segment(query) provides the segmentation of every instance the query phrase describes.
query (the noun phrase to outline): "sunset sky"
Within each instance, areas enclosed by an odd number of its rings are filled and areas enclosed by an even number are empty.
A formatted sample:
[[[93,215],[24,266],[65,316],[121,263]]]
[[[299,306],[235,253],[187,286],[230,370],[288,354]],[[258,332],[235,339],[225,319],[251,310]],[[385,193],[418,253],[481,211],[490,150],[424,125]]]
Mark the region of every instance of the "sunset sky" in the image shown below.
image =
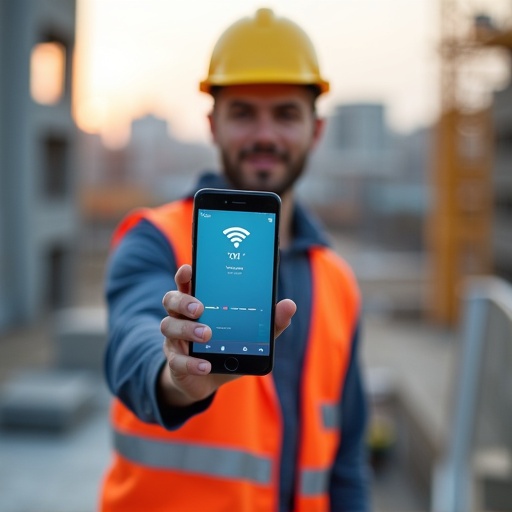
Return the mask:
[[[185,2],[170,0],[77,0],[77,73],[75,85],[75,113],[79,126],[86,131],[101,133],[110,145],[122,144],[129,135],[129,126],[132,119],[147,113],[153,113],[169,120],[173,134],[181,139],[209,141],[205,116],[211,105],[209,97],[198,91],[198,83],[206,74],[212,48],[218,37],[227,26],[241,17],[251,15],[260,7],[270,7],[279,15],[293,19],[307,31],[316,47],[323,73],[331,82],[331,92],[319,102],[319,111],[327,115],[338,103],[358,101],[378,101],[388,104],[388,119],[392,127],[400,131],[407,131],[432,121],[438,112],[439,67],[437,54],[438,36],[438,0],[276,0],[264,2],[251,0],[189,0]],[[511,0],[467,0],[476,12],[481,5],[505,6]]]

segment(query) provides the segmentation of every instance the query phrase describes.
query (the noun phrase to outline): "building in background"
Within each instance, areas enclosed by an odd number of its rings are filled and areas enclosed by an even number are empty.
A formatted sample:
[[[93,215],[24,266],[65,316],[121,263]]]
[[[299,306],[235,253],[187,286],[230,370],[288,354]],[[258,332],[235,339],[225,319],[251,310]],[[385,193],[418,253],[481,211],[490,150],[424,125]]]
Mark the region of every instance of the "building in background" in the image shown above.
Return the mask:
[[[131,127],[131,134],[127,150],[129,157],[127,163],[127,176],[132,182],[149,188],[159,202],[174,200],[190,192],[195,185],[199,174],[204,171],[218,168],[216,150],[210,145],[181,141],[174,136],[168,122],[152,114],[148,114],[133,121]]]
[[[75,2],[71,0],[1,0],[0,5],[0,315],[0,331],[14,326],[33,322],[52,309],[66,304],[71,300],[72,286],[73,254],[78,233],[78,220],[75,198],[75,126],[71,113],[71,91],[73,52],[75,37]]]
[[[357,103],[339,105],[327,119],[325,137],[310,161],[311,172],[306,174],[300,185],[299,194],[332,228],[346,229],[374,244],[419,251],[423,244],[423,224],[429,196],[427,178],[430,138],[430,129],[419,129],[407,135],[395,134],[387,124],[385,106],[378,103]]]
[[[424,215],[427,207],[428,191],[426,178],[430,140],[430,129],[420,129],[406,135],[398,135],[388,127],[384,105],[372,103],[340,104],[328,118],[325,136],[309,163],[310,172],[306,172],[299,185],[298,196],[316,211],[329,226],[335,228],[348,228],[357,236],[363,236],[373,243],[411,250],[422,249]],[[130,209],[140,206],[149,206],[177,199],[192,190],[200,173],[206,170],[215,170],[219,168],[217,149],[212,145],[181,141],[174,136],[167,121],[152,114],[148,114],[132,121],[130,138],[125,148],[111,149],[103,146],[99,136],[81,133],[79,143],[82,209],[88,235],[80,239],[95,251],[104,251],[108,246],[111,234],[115,226]]]
[[[131,136],[126,146],[115,149],[105,147],[98,135],[80,132],[78,148],[79,160],[81,216],[84,222],[84,231],[80,241],[82,249],[88,252],[103,253],[108,249],[113,231],[122,218],[132,209],[144,206],[153,206],[177,199],[192,191],[201,171],[217,169],[217,159],[216,150],[210,145],[182,141],[174,137],[167,121],[153,114],[148,114],[133,120],[131,127]]]

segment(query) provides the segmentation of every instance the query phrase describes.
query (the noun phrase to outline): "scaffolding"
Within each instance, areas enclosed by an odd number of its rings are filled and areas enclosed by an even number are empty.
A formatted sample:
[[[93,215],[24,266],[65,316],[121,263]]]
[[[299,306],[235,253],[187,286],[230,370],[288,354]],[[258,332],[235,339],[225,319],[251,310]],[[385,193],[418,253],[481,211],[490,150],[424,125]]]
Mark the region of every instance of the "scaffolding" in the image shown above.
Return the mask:
[[[433,175],[433,199],[427,224],[427,239],[431,255],[432,283],[429,300],[429,314],[434,321],[452,326],[458,321],[460,312],[460,292],[466,277],[492,273],[492,263],[493,259],[491,238],[493,215],[492,169],[493,165],[494,139],[489,86],[475,70],[480,62],[489,56],[489,51],[498,47],[511,47],[512,31],[498,30],[487,16],[474,14],[471,21],[457,0],[440,0],[441,60],[440,87],[441,111],[435,132],[435,153]]]

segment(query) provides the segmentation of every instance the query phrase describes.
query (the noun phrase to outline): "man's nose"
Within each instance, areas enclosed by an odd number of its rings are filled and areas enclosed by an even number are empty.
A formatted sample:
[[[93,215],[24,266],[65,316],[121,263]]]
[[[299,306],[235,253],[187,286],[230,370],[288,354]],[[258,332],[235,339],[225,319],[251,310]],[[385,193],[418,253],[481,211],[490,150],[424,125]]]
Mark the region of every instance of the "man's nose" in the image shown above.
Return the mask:
[[[278,134],[276,125],[270,117],[264,116],[265,117],[258,118],[255,124],[255,127],[253,135],[256,141],[262,143],[270,142],[274,142],[277,138]]]

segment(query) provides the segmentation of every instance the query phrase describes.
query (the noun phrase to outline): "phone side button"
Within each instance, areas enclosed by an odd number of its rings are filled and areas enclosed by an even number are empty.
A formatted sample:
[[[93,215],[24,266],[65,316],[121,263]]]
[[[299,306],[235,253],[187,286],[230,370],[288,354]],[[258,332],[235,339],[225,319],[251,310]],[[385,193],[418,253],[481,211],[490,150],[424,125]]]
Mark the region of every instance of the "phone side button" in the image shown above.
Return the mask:
[[[224,367],[229,371],[233,372],[237,370],[239,365],[239,362],[237,358],[233,357],[228,357],[224,362]]]

